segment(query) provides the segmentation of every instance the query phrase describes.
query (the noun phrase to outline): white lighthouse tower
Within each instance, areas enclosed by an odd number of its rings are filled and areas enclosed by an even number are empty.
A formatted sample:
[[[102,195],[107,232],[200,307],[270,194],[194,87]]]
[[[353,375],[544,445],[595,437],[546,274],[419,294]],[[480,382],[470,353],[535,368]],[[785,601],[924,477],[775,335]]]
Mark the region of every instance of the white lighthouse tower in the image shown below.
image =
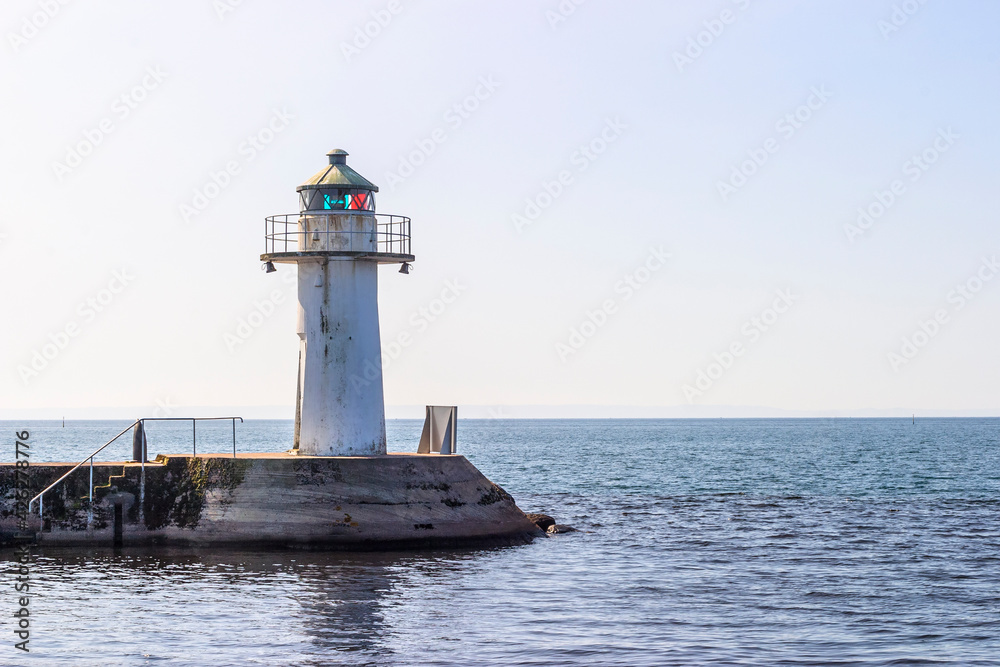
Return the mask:
[[[266,218],[266,247],[261,259],[270,273],[277,262],[298,264],[298,333],[300,344],[293,453],[317,456],[373,456],[386,454],[386,443],[380,335],[377,304],[379,263],[402,263],[401,273],[408,273],[411,254],[409,217],[375,214],[376,186],[346,164],[347,152],[337,149],[328,153],[329,164],[299,187],[300,213]]]

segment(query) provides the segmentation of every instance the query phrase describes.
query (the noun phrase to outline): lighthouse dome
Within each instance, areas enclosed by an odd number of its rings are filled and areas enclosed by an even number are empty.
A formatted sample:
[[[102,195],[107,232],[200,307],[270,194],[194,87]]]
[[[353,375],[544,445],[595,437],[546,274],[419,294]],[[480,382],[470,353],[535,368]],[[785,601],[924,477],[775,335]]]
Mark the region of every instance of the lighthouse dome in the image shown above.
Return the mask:
[[[302,211],[341,210],[375,211],[374,194],[379,188],[369,181],[347,164],[346,159],[349,154],[340,148],[328,152],[329,164],[304,183],[297,187]]]

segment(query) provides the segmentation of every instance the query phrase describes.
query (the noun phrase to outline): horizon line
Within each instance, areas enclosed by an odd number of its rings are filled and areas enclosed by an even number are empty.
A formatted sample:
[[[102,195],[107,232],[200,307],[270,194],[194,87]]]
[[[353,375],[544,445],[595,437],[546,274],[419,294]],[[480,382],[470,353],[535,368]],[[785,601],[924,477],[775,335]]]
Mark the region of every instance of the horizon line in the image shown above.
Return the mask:
[[[459,417],[465,419],[521,420],[544,419],[557,420],[670,419],[867,419],[992,418],[1000,417],[1000,409],[979,408],[967,409],[945,409],[881,408],[812,410],[779,408],[764,406],[699,405],[673,406],[643,406],[576,404],[554,405],[459,405]],[[60,421],[64,419],[76,421],[133,420],[137,418],[174,417],[184,418],[223,415],[255,420],[293,419],[293,406],[257,405],[253,406],[171,406],[167,410],[151,406],[98,406],[84,407],[0,409],[0,421],[30,420],[35,421]],[[424,419],[425,405],[387,405],[385,411],[386,420]]]

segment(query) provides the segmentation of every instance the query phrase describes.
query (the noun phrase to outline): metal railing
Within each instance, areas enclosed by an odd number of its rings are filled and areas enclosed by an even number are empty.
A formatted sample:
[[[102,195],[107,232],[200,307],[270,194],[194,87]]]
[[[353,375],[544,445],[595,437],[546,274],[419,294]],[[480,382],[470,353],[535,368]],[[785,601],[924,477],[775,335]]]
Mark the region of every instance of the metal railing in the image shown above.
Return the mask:
[[[233,458],[236,458],[236,436],[235,421],[238,420],[243,423],[242,417],[208,417],[206,418],[143,418],[136,420],[103,445],[82,460],[31,499],[28,504],[29,513],[33,504],[37,500],[39,504],[39,519],[43,522],[44,500],[44,495],[63,481],[79,468],[89,461],[90,477],[89,482],[88,519],[87,523],[89,528],[93,521],[94,457],[125,434],[141,424],[143,434],[140,485],[140,506],[144,508],[145,474],[145,466],[147,457],[144,421],[192,421],[192,440],[193,456],[197,456],[196,449],[196,421],[231,420],[233,436]]]
[[[209,417],[197,418],[175,417],[169,417],[165,418],[144,418],[137,420],[138,422],[157,421],[192,421],[192,441],[193,455],[197,457],[196,446],[196,421],[202,421],[231,420],[232,424],[233,458],[236,458],[236,438],[235,421],[239,420],[242,424],[244,420],[240,417]],[[145,424],[142,429],[145,431]]]
[[[343,210],[338,211],[307,212],[270,216],[265,219],[265,255],[287,252],[330,252],[411,255],[410,217],[386,214],[375,214],[363,211]],[[339,224],[341,216],[372,216],[377,220],[373,230],[341,229]]]

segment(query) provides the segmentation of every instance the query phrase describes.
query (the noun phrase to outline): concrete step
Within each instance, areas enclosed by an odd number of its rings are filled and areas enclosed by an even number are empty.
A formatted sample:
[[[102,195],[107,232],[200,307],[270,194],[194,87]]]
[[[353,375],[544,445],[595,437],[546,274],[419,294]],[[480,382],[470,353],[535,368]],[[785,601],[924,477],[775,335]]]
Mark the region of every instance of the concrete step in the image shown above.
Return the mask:
[[[108,495],[118,491],[118,482],[125,479],[125,471],[123,466],[122,474],[114,474],[109,476],[107,483],[98,485],[93,486],[93,495],[95,504],[98,503]],[[89,497],[85,497],[81,500],[89,500]]]

